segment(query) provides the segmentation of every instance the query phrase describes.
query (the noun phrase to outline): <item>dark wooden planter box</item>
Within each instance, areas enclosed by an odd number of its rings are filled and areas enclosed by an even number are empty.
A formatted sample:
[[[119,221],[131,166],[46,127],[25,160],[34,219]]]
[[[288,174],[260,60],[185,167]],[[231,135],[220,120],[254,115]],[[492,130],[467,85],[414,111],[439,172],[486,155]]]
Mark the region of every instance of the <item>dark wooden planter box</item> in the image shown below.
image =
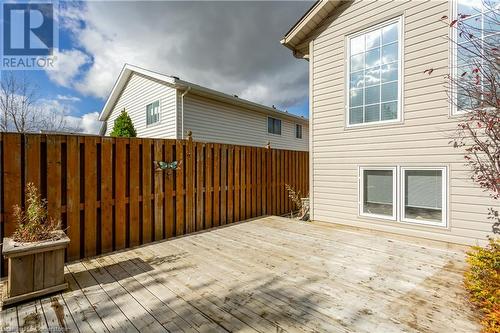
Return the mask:
[[[55,240],[44,241],[31,243],[19,243],[10,238],[4,238],[3,243],[3,255],[8,261],[8,280],[3,295],[3,305],[8,305],[65,289],[67,285],[64,278],[64,263],[65,259],[64,252],[70,240],[63,231],[56,231],[58,238]]]

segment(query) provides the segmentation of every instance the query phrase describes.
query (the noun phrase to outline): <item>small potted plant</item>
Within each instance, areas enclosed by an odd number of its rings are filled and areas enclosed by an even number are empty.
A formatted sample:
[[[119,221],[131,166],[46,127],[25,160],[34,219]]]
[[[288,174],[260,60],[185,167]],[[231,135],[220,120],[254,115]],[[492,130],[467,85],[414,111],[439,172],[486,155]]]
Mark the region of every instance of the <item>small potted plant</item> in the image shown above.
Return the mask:
[[[8,261],[8,278],[3,301],[3,306],[34,298],[50,293],[56,292],[68,288],[64,278],[64,268],[65,250],[70,240],[60,228],[60,220],[48,216],[46,200],[42,200],[39,191],[31,182],[26,185],[26,208],[24,212],[18,205],[14,206],[14,217],[18,225],[12,236],[3,238],[3,255]]]

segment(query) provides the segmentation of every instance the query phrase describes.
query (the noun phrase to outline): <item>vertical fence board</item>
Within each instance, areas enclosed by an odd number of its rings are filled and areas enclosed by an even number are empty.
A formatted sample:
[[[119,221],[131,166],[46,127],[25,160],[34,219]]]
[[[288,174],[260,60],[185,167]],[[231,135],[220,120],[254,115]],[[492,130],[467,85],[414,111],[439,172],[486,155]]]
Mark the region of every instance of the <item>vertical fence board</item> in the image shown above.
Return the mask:
[[[220,198],[220,217],[221,225],[225,225],[227,221],[226,222],[227,212],[227,146],[222,144],[221,149],[221,160],[220,164],[221,168],[220,179],[221,179],[220,188],[221,188],[220,193],[221,193]]]
[[[228,180],[227,183],[228,187],[227,194],[227,223],[232,223],[234,220],[234,210],[233,212],[234,204],[234,176],[234,147],[229,145],[227,155],[227,166],[228,164],[227,172],[227,176]]]
[[[151,174],[152,167],[151,154],[151,147],[152,139],[142,139],[142,184],[142,243],[146,243],[151,242],[152,238],[152,228],[151,211],[152,213],[151,200],[152,183]]]
[[[113,208],[112,204],[113,184],[113,139],[109,138],[103,138],[101,142],[101,249],[103,253],[112,251],[113,247],[113,214],[112,210]]]
[[[204,156],[203,152],[204,144],[202,143],[196,143],[196,231],[203,230],[203,214],[204,210],[203,203],[203,197],[204,167]]]
[[[213,226],[220,226],[220,144],[213,144],[213,158],[214,162],[213,179]]]
[[[246,151],[245,147],[241,147],[240,150],[240,220],[243,220],[247,218],[246,211],[246,155]]]
[[[240,219],[240,163],[240,147],[236,146],[234,148],[234,210],[233,217],[234,221],[239,221]]]
[[[25,167],[25,171],[26,183],[33,183],[39,190],[41,183],[41,177],[40,173],[41,169],[41,140],[40,135],[34,135],[30,134],[25,136],[25,161],[24,165]]]
[[[211,228],[213,224],[213,218],[212,220],[213,212],[212,206],[213,198],[212,182],[213,172],[212,146],[212,144],[206,144],[205,147],[205,228]]]
[[[251,171],[252,175],[252,189],[251,187],[252,193],[252,217],[258,216],[257,215],[257,152],[256,147],[252,147],[251,151],[252,155]]]
[[[160,170],[154,170],[154,240],[158,240],[163,239],[163,216],[164,218],[163,209],[163,172]],[[163,140],[154,140],[154,161],[163,161]]]
[[[21,155],[21,136],[14,134],[3,134],[3,146],[2,153],[4,153],[3,164],[3,196],[4,212],[3,227],[4,237],[11,236],[15,229],[16,223],[13,218],[13,205],[21,205],[22,190],[21,175],[22,160]]]
[[[195,227],[194,196],[194,189],[195,185],[194,174],[194,169],[195,155],[193,142],[190,136],[186,145],[186,198],[185,196],[186,203],[186,232],[189,233],[195,231]]]
[[[182,141],[177,141],[176,146],[176,159],[179,163],[176,172],[176,236],[185,234],[184,217],[184,174],[186,170],[186,164],[184,160],[184,145]]]
[[[96,138],[92,137],[85,137],[84,140],[84,231],[84,255],[88,257],[96,254],[97,240],[96,201],[97,197],[96,188],[97,183],[96,150]],[[47,155],[49,155],[49,146],[47,150]],[[49,141],[47,141],[47,145],[50,145]]]
[[[61,216],[61,163],[62,165],[61,156],[61,138],[58,136],[47,136],[47,185],[47,207],[48,215],[56,219],[60,220]]]
[[[267,183],[267,176],[266,178],[267,173],[266,169],[267,161],[266,163],[267,150],[265,149],[260,149],[261,161],[261,187],[260,185],[261,191],[260,193],[261,197],[261,205],[262,213],[263,215],[268,214],[266,206],[267,198],[266,199],[267,189],[266,185]]]
[[[130,246],[136,246],[140,244],[140,234],[139,211],[140,175],[140,166],[139,151],[140,139],[134,139],[130,139],[129,158],[129,187],[130,185],[129,194],[129,238]]]
[[[174,177],[173,175],[175,171],[171,169],[164,170],[165,194],[164,199],[165,203],[165,207],[164,211],[165,215],[164,224],[166,238],[172,238],[175,234],[174,207],[173,189],[174,191]],[[176,159],[173,156],[173,146],[175,145],[175,141],[165,141],[165,161],[169,163]]]
[[[115,249],[118,250],[126,247],[126,234],[127,230],[126,225],[126,171],[127,167],[126,160],[126,146],[129,140],[122,138],[117,138],[115,142],[115,219]]]
[[[76,136],[69,136],[67,139],[67,152],[66,156],[67,160],[67,178],[66,191],[67,197],[66,201],[67,215],[67,228],[66,232],[70,240],[67,250],[67,256],[68,260],[74,260],[80,258],[81,255],[80,250],[81,246],[80,239],[80,151],[79,138]]]
[[[251,218],[252,216],[251,206],[252,202],[251,191],[251,180],[252,182],[251,175],[252,175],[251,170],[251,164],[252,160],[251,147],[245,147],[246,161],[245,171],[246,187],[245,191],[246,201],[245,209],[246,213],[246,218]]]

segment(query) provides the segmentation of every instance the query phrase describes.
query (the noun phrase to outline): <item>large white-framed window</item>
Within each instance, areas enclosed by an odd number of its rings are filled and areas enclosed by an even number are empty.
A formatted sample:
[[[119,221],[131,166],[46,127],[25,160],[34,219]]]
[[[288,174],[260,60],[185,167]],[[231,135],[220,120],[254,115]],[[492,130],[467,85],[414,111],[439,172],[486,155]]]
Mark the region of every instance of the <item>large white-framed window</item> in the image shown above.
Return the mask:
[[[397,167],[359,167],[359,193],[360,201],[359,203],[360,215],[397,220]]]
[[[152,125],[159,122],[160,120],[160,103],[158,100],[146,105],[146,124],[147,126]]]
[[[452,29],[451,66],[452,69],[451,74],[455,77],[457,81],[468,80],[475,82],[477,76],[479,78],[478,83],[483,93],[489,89],[483,86],[484,82],[481,78],[481,72],[475,73],[473,69],[484,66],[484,50],[488,48],[496,48],[500,43],[500,26],[498,26],[498,11],[500,11],[500,3],[496,0],[452,0],[451,5],[452,19],[456,19],[459,15],[462,16],[459,23],[464,26],[460,30],[469,32],[469,36],[465,37],[459,34],[456,28]],[[469,97],[465,89],[463,89],[457,85],[451,88],[453,97],[452,110],[452,115],[461,114],[478,106],[478,99]],[[496,10],[496,14],[492,13]]]
[[[401,167],[401,221],[406,222],[442,226],[446,226],[447,222],[447,172],[446,167]]]
[[[443,227],[447,227],[448,180],[446,166],[401,166],[359,166],[358,196],[359,206],[359,216],[390,220],[400,223],[407,223]]]
[[[401,120],[402,100],[402,79],[403,17],[397,17],[357,33],[347,36],[346,45],[347,55],[346,92],[346,127],[353,127],[376,123],[386,123],[397,122]]]

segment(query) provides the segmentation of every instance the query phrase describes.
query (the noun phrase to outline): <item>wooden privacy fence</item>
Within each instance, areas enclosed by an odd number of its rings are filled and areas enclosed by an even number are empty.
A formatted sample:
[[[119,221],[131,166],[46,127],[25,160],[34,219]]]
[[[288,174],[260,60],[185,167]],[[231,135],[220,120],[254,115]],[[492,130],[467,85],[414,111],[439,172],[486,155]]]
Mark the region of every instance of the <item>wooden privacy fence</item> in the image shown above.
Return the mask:
[[[34,183],[40,190],[47,203],[49,214],[60,219],[71,241],[66,253],[68,261],[227,224],[262,215],[280,215],[292,211],[292,204],[284,185],[288,184],[306,195],[308,191],[308,153],[304,152],[222,144],[194,142],[190,139],[184,140],[146,139],[134,138],[130,139],[93,136],[55,135],[0,133],[1,153],[1,210],[0,219],[3,236],[11,235],[16,226],[12,218],[13,204],[23,205],[25,199],[24,188],[28,182]],[[154,161],[178,161],[178,169],[155,170]]]

